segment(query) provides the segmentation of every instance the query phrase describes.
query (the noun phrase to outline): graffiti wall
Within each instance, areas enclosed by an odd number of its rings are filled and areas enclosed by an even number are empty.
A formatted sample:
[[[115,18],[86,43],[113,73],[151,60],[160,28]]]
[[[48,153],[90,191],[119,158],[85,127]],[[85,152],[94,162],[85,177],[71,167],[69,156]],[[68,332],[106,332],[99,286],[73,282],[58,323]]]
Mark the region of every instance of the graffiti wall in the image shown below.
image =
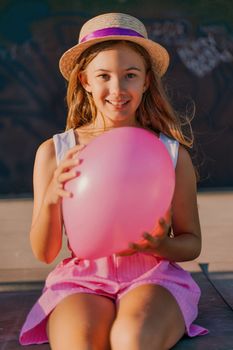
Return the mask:
[[[135,15],[145,23],[150,38],[159,42],[167,48],[171,57],[171,63],[164,82],[175,108],[183,114],[190,110],[190,106],[195,105],[195,116],[192,122],[195,140],[192,156],[199,170],[200,179],[199,188],[233,187],[233,164],[231,151],[233,147],[233,39],[229,18],[205,16],[198,15],[192,16],[188,10],[178,7],[178,1],[173,1],[172,8],[164,7],[155,9],[156,1],[146,1],[145,11],[139,8],[138,2],[126,1],[114,1],[106,7],[103,2],[91,2],[96,5],[90,11],[87,3],[81,6],[79,2],[70,2],[69,6],[60,1],[47,1],[2,1],[0,16],[0,195],[15,195],[32,194],[32,173],[35,151],[41,142],[64,129],[66,117],[65,93],[66,85],[58,70],[58,60],[62,53],[77,42],[78,32],[83,22],[94,15],[105,12],[114,11],[126,12]]]

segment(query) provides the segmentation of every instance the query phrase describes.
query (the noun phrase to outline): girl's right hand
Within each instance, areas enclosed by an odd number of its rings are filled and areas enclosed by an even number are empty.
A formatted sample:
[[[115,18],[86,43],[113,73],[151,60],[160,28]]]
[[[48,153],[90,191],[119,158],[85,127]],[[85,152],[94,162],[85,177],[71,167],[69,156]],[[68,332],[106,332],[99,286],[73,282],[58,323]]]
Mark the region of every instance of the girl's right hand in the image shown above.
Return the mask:
[[[81,160],[78,156],[81,150],[82,150],[87,146],[83,145],[77,145],[68,150],[64,158],[57,167],[55,171],[52,179],[47,189],[45,197],[45,202],[48,204],[58,204],[63,197],[71,197],[73,194],[63,188],[66,182],[78,176],[77,172],[74,168],[81,164]]]

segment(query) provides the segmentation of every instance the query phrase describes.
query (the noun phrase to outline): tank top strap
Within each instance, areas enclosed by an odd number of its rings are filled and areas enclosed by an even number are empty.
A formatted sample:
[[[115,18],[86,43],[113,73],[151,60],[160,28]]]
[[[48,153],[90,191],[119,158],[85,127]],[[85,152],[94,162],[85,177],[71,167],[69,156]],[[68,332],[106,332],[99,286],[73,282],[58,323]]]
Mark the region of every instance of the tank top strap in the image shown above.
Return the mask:
[[[70,129],[62,133],[56,134],[53,137],[53,142],[54,142],[56,158],[57,164],[59,164],[64,157],[66,153],[70,148],[74,147],[76,143],[74,131],[73,129]]]
[[[53,142],[54,142],[56,157],[57,163],[58,165],[63,158],[68,150],[76,145],[75,135],[73,129],[70,129],[62,133],[56,134],[53,137]],[[171,157],[174,167],[176,166],[178,155],[179,146],[179,142],[176,140],[169,137],[162,133],[160,133],[159,139],[161,140],[166,147]]]
[[[178,141],[169,137],[162,133],[160,133],[159,139],[161,140],[166,147],[171,157],[174,167],[176,167],[178,157],[179,143]]]

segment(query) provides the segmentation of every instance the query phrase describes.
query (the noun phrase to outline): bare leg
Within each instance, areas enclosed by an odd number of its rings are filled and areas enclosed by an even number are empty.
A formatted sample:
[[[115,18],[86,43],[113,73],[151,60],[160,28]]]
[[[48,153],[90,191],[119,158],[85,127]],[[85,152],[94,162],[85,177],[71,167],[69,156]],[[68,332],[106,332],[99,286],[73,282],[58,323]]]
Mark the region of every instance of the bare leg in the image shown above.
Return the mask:
[[[78,293],[67,297],[62,301],[58,305],[51,314],[48,320],[47,327],[47,332],[51,347],[52,350],[110,350],[109,337],[110,330],[115,316],[115,305],[110,299],[92,294]]]
[[[137,287],[121,298],[117,317],[113,325],[111,333],[111,342],[112,350],[120,350],[124,349],[131,350],[167,350],[174,346],[183,335],[185,331],[185,325],[183,317],[179,307],[176,301],[169,291],[162,287],[157,285],[148,284]]]

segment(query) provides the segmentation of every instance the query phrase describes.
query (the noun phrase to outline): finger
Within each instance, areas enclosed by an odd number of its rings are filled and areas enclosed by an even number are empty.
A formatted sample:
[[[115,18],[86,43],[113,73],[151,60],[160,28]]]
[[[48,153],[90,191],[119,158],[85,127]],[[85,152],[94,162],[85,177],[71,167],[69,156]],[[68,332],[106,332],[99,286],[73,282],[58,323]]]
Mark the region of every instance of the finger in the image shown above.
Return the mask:
[[[64,159],[70,159],[74,157],[74,155],[78,153],[86,147],[86,145],[77,145],[73,147],[66,152]]]
[[[58,178],[58,182],[63,184],[68,181],[78,176],[81,173],[78,171],[73,170],[65,173],[60,174]]]
[[[143,244],[131,243],[129,245],[130,249],[132,249],[138,252],[142,252],[148,250],[148,248],[150,248],[147,243]]]
[[[76,159],[72,158],[72,159],[65,160],[61,162],[57,169],[57,175],[58,177],[61,173],[70,169],[81,164],[82,162],[82,160],[81,159],[77,159],[76,157]]]
[[[167,235],[169,231],[170,226],[171,225],[167,223],[164,218],[160,218],[159,220],[159,224],[156,231],[156,236],[160,236]]]
[[[158,237],[156,233],[156,235],[152,235],[147,232],[146,231],[143,235],[143,237],[146,239],[147,243],[147,248],[148,250],[151,249],[153,250],[157,248],[161,241],[161,235],[159,236]]]
[[[119,251],[115,253],[117,256],[126,256],[131,255],[135,253],[135,251],[131,250],[133,249],[127,248],[126,249]]]
[[[116,256],[129,256],[135,254],[135,251],[130,250],[126,250],[126,251],[116,253]]]
[[[60,197],[64,197],[69,198],[73,196],[74,195],[70,192],[63,189],[58,189],[57,191],[57,195]]]
[[[154,245],[156,241],[156,238],[152,235],[147,232],[144,232],[143,234],[143,238],[147,240],[146,241],[150,243],[152,245]]]

